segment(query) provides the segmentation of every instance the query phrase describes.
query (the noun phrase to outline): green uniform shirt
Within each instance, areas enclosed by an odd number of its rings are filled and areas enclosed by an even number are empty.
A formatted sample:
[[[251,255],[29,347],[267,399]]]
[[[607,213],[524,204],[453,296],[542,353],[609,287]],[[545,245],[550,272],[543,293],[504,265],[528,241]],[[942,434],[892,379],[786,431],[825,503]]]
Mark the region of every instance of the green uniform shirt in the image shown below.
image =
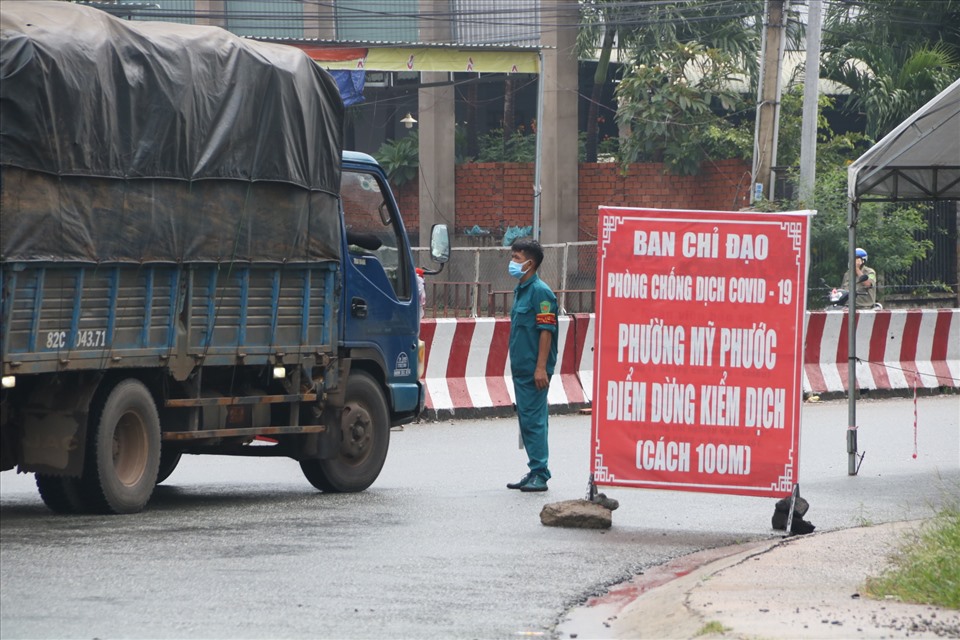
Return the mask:
[[[558,310],[557,299],[550,287],[535,274],[530,279],[517,285],[511,313],[511,327],[509,343],[509,352],[512,374],[518,376],[533,375],[536,367],[541,330],[549,330],[553,333],[546,369],[548,375],[553,375],[557,358],[557,314]]]

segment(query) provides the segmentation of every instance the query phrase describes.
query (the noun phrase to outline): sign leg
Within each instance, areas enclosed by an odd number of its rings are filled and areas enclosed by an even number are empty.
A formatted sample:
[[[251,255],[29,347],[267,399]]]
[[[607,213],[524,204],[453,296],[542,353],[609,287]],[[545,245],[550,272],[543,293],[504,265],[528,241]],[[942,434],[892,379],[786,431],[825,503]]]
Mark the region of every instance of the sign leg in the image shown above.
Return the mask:
[[[587,489],[586,500],[593,502],[597,494],[597,488],[594,479],[594,475],[592,472],[589,476]]]
[[[793,520],[796,501],[799,496],[799,484],[795,484],[792,491],[786,526],[786,536],[790,536],[793,535]]]

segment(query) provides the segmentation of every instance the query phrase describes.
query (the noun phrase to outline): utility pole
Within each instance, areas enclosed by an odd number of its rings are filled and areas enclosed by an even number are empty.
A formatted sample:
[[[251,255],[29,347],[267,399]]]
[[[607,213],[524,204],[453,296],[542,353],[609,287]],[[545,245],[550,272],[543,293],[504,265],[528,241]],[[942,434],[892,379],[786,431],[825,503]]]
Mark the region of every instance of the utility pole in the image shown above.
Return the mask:
[[[577,23],[579,16],[577,3],[566,0],[541,0],[541,15],[552,16],[544,24],[541,31],[541,59],[537,137],[540,148],[537,164],[538,177],[534,197],[535,216],[534,233],[543,244],[578,240],[578,151],[577,147],[578,113],[578,62],[574,52]]]
[[[775,178],[773,167],[776,163],[778,128],[780,104],[782,63],[785,40],[786,21],[788,0],[766,0],[764,24],[762,39],[762,65],[758,93],[753,166],[753,180],[754,188],[751,194],[751,203],[762,197],[773,199]]]
[[[813,201],[816,171],[816,149],[818,126],[819,75],[819,62],[821,43],[821,18],[822,0],[808,0],[808,16],[806,34],[806,54],[801,139],[799,192],[800,200],[806,204]]]
[[[456,228],[455,212],[456,208],[455,117],[455,98],[454,87],[448,83],[451,73],[444,71],[421,71],[420,84],[435,85],[418,89],[419,167],[419,246],[429,246],[433,223],[446,223],[452,231]],[[418,0],[420,40],[427,43],[448,43],[452,41],[452,18],[443,18],[450,13],[448,0]]]
[[[196,0],[194,4],[194,11],[196,15],[196,24],[203,25],[226,27],[226,13],[225,0]]]

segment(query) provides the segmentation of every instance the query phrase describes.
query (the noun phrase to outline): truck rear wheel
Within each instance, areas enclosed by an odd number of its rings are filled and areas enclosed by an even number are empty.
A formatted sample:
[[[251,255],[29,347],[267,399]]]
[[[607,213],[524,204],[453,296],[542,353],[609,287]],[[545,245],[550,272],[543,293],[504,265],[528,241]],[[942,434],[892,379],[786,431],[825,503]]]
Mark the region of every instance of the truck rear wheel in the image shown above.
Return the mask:
[[[155,487],[160,459],[161,439],[159,418],[152,396],[146,387],[138,380],[126,380],[119,383],[109,394],[100,413],[99,420],[90,433],[84,472],[84,495],[95,512],[122,514],[139,512],[146,505]]]
[[[81,483],[79,478],[53,476],[37,473],[36,482],[39,493],[46,506],[52,511],[59,514],[77,514],[86,512],[87,508],[83,496]]]
[[[332,459],[310,460],[301,461],[301,467],[306,478],[315,487],[326,492],[356,492],[365,490],[376,480],[384,464],[389,446],[390,424],[386,399],[380,386],[369,374],[358,372],[351,375],[347,382],[345,401],[341,419],[342,439],[338,456]]]

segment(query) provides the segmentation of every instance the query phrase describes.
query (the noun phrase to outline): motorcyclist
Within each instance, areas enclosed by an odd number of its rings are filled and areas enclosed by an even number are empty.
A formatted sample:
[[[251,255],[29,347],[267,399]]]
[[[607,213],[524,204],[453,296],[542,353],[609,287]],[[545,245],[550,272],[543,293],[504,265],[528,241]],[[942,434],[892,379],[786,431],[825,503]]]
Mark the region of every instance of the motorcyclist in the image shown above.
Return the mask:
[[[866,265],[868,254],[864,249],[858,247],[855,251],[856,293],[855,305],[857,309],[873,309],[876,305],[876,271]],[[850,290],[850,274],[849,270],[844,274],[842,288]]]

